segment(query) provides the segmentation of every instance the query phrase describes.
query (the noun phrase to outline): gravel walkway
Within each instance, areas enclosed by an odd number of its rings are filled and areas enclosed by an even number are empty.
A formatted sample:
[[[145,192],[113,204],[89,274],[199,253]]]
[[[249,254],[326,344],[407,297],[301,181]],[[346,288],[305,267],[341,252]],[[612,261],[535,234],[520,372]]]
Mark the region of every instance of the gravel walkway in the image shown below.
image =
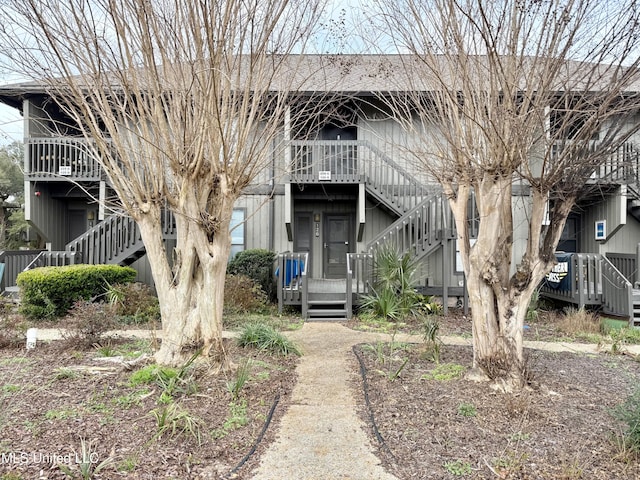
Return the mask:
[[[356,332],[336,323],[307,322],[301,329],[288,335],[304,352],[297,368],[298,382],[294,388],[289,408],[280,423],[277,439],[262,456],[260,465],[253,479],[258,480],[294,479],[299,480],[351,480],[396,479],[382,468],[365,431],[366,427],[356,413],[356,404],[351,387],[353,367],[347,363],[355,361],[351,351],[351,345],[379,337],[373,335]]]

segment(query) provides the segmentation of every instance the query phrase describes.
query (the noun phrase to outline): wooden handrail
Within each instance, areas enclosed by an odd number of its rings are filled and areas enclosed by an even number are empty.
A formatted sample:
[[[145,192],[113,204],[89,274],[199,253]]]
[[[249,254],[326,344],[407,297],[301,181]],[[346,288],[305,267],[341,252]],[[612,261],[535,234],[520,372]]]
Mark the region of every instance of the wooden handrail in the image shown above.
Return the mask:
[[[82,254],[84,263],[94,264],[115,263],[122,263],[131,255],[144,248],[138,225],[132,218],[123,213],[111,215],[66,245],[66,251],[78,252]],[[175,218],[173,213],[166,209],[164,209],[161,218],[164,238],[175,238],[176,231]]]
[[[371,266],[373,255],[366,253],[347,253],[347,264],[346,287],[347,300],[346,304],[347,318],[351,318],[353,311],[353,299],[354,293],[357,297],[371,293],[370,292]]]
[[[66,250],[82,253],[84,263],[91,264],[98,264],[119,263],[117,260],[120,256],[137,248],[144,248],[137,224],[131,217],[124,215],[112,215],[66,245]]]
[[[25,166],[25,177],[54,180],[64,180],[69,179],[76,180],[95,181],[103,179],[103,170],[98,160],[99,156],[95,142],[90,142],[83,138],[63,137],[32,137],[26,139],[25,144],[27,152],[27,162]]]
[[[431,195],[404,215],[373,239],[366,246],[366,252],[373,253],[377,248],[387,244],[395,244],[398,250],[402,254],[409,252],[415,257],[421,257],[431,251],[433,247],[439,245],[444,238],[452,238],[455,234],[451,211],[445,199],[440,195]]]
[[[282,312],[285,304],[303,304],[303,318],[307,311],[305,311],[308,295],[308,285],[309,257],[308,252],[286,252],[278,254],[276,261],[276,268],[278,304],[279,312]]]
[[[634,283],[638,273],[637,261],[636,254],[627,254],[611,252],[607,252],[605,256],[608,261],[612,263],[615,267],[630,283]]]
[[[366,183],[370,193],[378,198],[400,215],[418,205],[426,195],[433,191],[433,187],[427,186],[406,171],[383,152],[368,142],[360,140],[348,141],[310,141],[295,140],[288,142],[291,149],[290,181],[294,183]]]
[[[601,255],[602,281],[602,296],[603,312],[615,315],[629,318],[631,327],[633,324],[633,290],[631,282],[605,257]]]

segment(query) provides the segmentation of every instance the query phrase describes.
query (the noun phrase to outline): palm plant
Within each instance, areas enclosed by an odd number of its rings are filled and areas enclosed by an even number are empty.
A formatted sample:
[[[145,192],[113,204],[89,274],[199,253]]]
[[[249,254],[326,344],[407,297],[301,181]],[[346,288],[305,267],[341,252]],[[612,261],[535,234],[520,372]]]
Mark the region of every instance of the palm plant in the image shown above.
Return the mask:
[[[411,257],[409,253],[401,254],[395,245],[384,245],[376,250],[374,257],[373,274],[374,280],[372,289],[373,293],[364,297],[362,306],[364,310],[388,320],[395,321],[399,320],[410,314],[415,312],[419,297],[415,288],[418,265]]]

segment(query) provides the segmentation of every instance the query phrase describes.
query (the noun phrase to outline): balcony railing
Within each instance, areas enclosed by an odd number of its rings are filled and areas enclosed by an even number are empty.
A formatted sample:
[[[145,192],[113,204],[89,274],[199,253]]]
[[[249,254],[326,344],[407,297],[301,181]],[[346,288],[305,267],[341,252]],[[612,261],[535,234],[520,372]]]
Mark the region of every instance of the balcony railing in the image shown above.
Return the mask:
[[[376,196],[394,210],[402,214],[419,204],[431,191],[429,187],[404,169],[383,152],[365,141],[290,141],[291,154],[290,181],[296,183],[367,183],[370,193]]]
[[[616,183],[632,183],[637,184],[639,179],[640,159],[640,149],[632,142],[626,142],[618,148],[608,153],[602,160],[590,176],[590,181],[600,181]],[[577,158],[599,153],[597,149],[601,149],[597,141],[590,141],[579,146],[571,143],[553,145],[551,152],[551,159],[557,158],[564,149],[570,149],[570,155]],[[601,155],[605,155],[603,151]]]
[[[292,161],[291,181],[306,183],[324,182],[341,183],[358,183],[360,179],[360,171],[358,163],[358,149],[362,142],[356,141],[291,141]]]
[[[43,138],[28,138],[25,147],[27,151],[27,161],[25,177],[33,180],[64,181],[68,179],[76,181],[94,181],[102,179],[102,169],[97,159],[97,151],[93,144],[84,139],[60,137],[47,137]]]

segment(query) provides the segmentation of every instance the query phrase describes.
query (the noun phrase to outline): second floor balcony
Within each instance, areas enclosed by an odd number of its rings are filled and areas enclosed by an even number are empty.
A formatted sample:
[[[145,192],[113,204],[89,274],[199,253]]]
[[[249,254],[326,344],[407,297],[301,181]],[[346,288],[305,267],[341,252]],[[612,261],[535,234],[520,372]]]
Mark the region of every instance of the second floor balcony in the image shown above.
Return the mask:
[[[98,181],[103,179],[103,171],[96,156],[96,148],[85,139],[68,137],[42,137],[27,139],[25,145],[25,178],[30,180],[63,181]]]
[[[370,182],[389,185],[401,186],[407,183],[414,184],[416,179],[401,168],[386,154],[368,142],[360,140],[321,140],[317,141],[295,140],[289,142],[289,181],[295,183],[363,183]],[[96,147],[83,138],[71,137],[36,137],[25,140],[25,179],[35,181],[96,181],[105,180],[104,172],[97,157]],[[627,142],[618,149],[612,152],[592,174],[591,181],[616,184],[638,183],[640,176],[640,148],[631,142]],[[553,146],[552,158],[558,154],[558,150],[563,147]]]

